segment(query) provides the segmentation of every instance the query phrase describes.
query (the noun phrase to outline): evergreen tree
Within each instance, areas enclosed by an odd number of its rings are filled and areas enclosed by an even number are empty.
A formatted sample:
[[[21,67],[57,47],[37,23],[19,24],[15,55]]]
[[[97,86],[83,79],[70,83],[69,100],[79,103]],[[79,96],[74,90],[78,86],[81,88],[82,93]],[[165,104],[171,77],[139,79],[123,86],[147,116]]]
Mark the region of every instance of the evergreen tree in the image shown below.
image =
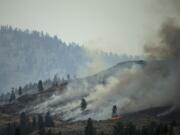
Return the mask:
[[[151,122],[149,126],[149,134],[151,135],[155,135],[156,131],[157,124],[155,123],[157,122]]]
[[[20,130],[22,135],[27,134],[30,130],[30,124],[29,119],[25,112],[22,112],[20,115]]]
[[[128,131],[128,135],[135,135],[136,133],[136,129],[135,124],[134,126],[131,122],[127,125]]]
[[[84,111],[87,107],[87,103],[85,99],[83,98],[81,102],[81,110]]]
[[[148,129],[145,125],[144,127],[143,125],[141,134],[144,135],[148,135]],[[159,131],[157,131],[157,135],[159,135]]]
[[[46,134],[47,135],[52,135],[52,133],[50,129],[49,129]]]
[[[35,128],[37,127],[37,121],[36,116],[33,116],[32,121],[32,127]]]
[[[11,102],[15,100],[16,98],[14,90],[14,88],[13,88],[11,93],[9,101]]]
[[[93,128],[93,124],[91,118],[89,118],[87,122],[87,126],[85,128],[85,135],[96,135],[96,132],[94,126]]]
[[[44,90],[42,80],[39,80],[38,85],[38,89],[39,91],[43,91]]]
[[[170,124],[171,127],[173,127],[177,126],[177,123],[174,119]]]
[[[21,135],[20,130],[19,128],[16,128],[15,133],[15,135]]]
[[[168,125],[166,124],[165,123],[163,131],[165,135],[169,134],[168,133]]]
[[[51,117],[50,112],[47,112],[45,118],[45,126],[48,127],[53,127],[54,125],[52,115]]]
[[[7,135],[10,135],[11,131],[11,124],[9,122],[7,125]]]
[[[113,135],[123,135],[124,131],[124,127],[122,121],[121,123],[120,121],[116,123],[113,130]]]
[[[57,135],[62,135],[61,131],[59,131]]]
[[[45,128],[44,127],[44,123],[43,118],[41,114],[39,114],[38,117],[38,125],[39,129]]]
[[[22,125],[26,125],[27,119],[26,113],[24,112],[23,111],[20,115],[20,124]]]
[[[70,78],[70,74],[67,74],[67,79],[69,82]]]
[[[46,134],[47,135],[52,135],[52,133],[50,129],[49,129]]]
[[[22,87],[19,87],[18,92],[19,96],[23,95],[22,94]]]
[[[46,129],[43,128],[39,129],[39,135],[45,135],[45,130]]]
[[[112,109],[112,117],[117,116],[117,106],[115,104]]]
[[[58,80],[59,80],[57,75],[58,74],[54,75],[53,84],[53,86],[58,86]]]
[[[5,98],[4,93],[2,93],[0,97],[0,101],[3,102],[4,102]]]
[[[103,131],[101,131],[99,135],[105,135]]]
[[[170,124],[169,131],[169,135],[173,135],[174,133],[174,126],[176,126],[176,122],[174,121],[173,120]]]

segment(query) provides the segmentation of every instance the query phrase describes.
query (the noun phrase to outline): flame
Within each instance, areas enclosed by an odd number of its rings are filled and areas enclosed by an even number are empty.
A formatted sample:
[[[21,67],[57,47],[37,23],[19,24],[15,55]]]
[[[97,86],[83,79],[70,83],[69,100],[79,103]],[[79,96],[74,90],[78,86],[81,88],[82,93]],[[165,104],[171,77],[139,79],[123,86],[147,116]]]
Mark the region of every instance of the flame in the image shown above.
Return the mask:
[[[119,120],[123,118],[121,115],[116,115],[118,116],[114,116],[110,119],[115,120]]]

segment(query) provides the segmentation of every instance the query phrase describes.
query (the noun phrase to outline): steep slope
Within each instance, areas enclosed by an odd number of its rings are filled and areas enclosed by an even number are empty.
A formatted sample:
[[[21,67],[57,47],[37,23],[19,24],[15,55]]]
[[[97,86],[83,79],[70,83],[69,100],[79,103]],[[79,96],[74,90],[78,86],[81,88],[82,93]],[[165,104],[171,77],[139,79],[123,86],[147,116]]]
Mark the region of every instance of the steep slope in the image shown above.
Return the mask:
[[[117,76],[119,76],[127,70],[131,69],[135,66],[136,67],[143,67],[144,63],[144,61],[129,61],[127,62],[120,63],[108,69],[94,75],[90,76],[84,78],[71,80],[58,86],[54,86],[42,92],[38,93],[24,95],[20,97],[14,102],[13,103],[2,106],[0,106],[0,111],[4,113],[10,113],[14,114],[18,113],[22,111],[25,111],[33,113],[44,113],[48,111],[50,111],[53,115],[57,115],[61,116],[60,119],[77,119],[81,116],[80,103],[82,97],[87,97],[95,92],[96,86],[105,87],[108,83],[109,78],[114,78]],[[100,113],[99,111],[95,109],[94,111],[90,109],[91,110],[87,110],[85,114],[81,114],[86,118],[89,113],[97,113],[98,116]],[[88,106],[92,106],[90,105],[95,101],[88,101]],[[109,113],[102,119],[110,117]]]

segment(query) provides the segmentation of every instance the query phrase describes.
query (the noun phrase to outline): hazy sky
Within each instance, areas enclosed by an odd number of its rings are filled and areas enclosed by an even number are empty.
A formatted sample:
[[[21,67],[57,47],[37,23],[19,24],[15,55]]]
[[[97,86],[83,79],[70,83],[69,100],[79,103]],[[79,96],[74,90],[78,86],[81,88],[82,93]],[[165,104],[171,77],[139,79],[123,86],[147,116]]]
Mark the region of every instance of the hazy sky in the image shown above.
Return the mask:
[[[166,4],[167,0],[159,0],[162,2],[157,2],[158,0],[0,0],[0,25],[10,25],[14,27],[18,27],[24,29],[43,31],[48,33],[51,35],[56,35],[66,42],[70,42],[74,41],[90,48],[103,50],[108,51],[113,51],[117,53],[121,53],[138,54],[142,53],[142,49],[146,39],[150,32],[151,34],[158,29],[160,25],[167,16],[172,14],[172,7]]]

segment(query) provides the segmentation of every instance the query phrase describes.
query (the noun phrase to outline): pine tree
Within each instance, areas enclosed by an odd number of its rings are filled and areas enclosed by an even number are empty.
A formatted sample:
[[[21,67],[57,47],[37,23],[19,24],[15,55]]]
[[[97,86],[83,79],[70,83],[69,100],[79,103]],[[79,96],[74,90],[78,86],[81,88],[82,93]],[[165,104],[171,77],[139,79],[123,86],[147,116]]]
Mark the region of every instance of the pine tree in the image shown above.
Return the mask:
[[[22,94],[22,87],[19,87],[18,92],[19,96],[23,95]]]
[[[145,126],[143,126],[142,129],[142,133],[140,134],[144,135],[148,135],[148,128]],[[159,135],[160,131],[159,129],[156,133],[158,135]]]
[[[49,129],[46,134],[47,135],[52,135],[52,133],[50,129]]]
[[[38,125],[39,129],[45,128],[44,127],[44,123],[42,115],[39,114],[38,117]]]
[[[100,135],[104,135],[106,134],[102,131],[101,130]]]
[[[87,122],[87,126],[85,128],[85,135],[96,135],[96,132],[94,126],[93,128],[93,124],[91,118],[89,118]]]
[[[45,126],[48,127],[53,127],[54,125],[53,119],[51,115],[50,116],[50,112],[47,112],[45,118]]]
[[[28,133],[30,130],[30,124],[29,119],[25,112],[22,112],[20,115],[20,126],[21,134],[23,134],[23,135]]]
[[[124,128],[123,123],[119,121],[119,122],[116,123],[113,130],[113,135],[122,135],[124,132]]]
[[[69,82],[70,78],[70,74],[67,74],[67,79]]]
[[[38,89],[39,91],[43,91],[44,90],[42,80],[39,80],[38,85]]]
[[[112,109],[112,117],[117,116],[117,106],[115,104]]]
[[[9,101],[11,102],[15,100],[16,98],[14,90],[14,88],[13,88],[11,93]]]
[[[39,135],[45,135],[45,130],[46,129],[43,128],[39,129]]]
[[[3,102],[5,99],[5,97],[3,93],[2,93],[0,97],[0,101]]]
[[[37,127],[37,120],[35,116],[33,116],[32,121],[32,127],[35,128]]]
[[[57,135],[62,135],[61,131],[59,131]]]
[[[21,135],[20,130],[19,128],[16,128],[15,133],[15,135]]]
[[[135,135],[136,133],[136,129],[135,125],[134,125],[130,122],[127,126],[129,134],[128,132],[128,135]]]
[[[177,126],[177,123],[174,119],[172,122],[171,120],[170,126],[173,127]]]
[[[169,135],[173,135],[174,133],[174,128],[176,125],[176,121],[172,121],[170,124],[169,131]]]
[[[54,74],[53,85],[54,86],[58,86],[58,78],[57,73],[55,76]]]
[[[87,103],[85,99],[83,98],[81,102],[81,110],[84,111],[87,107]]]
[[[20,115],[20,124],[22,125],[26,125],[27,119],[26,113],[24,112],[23,111]]]

